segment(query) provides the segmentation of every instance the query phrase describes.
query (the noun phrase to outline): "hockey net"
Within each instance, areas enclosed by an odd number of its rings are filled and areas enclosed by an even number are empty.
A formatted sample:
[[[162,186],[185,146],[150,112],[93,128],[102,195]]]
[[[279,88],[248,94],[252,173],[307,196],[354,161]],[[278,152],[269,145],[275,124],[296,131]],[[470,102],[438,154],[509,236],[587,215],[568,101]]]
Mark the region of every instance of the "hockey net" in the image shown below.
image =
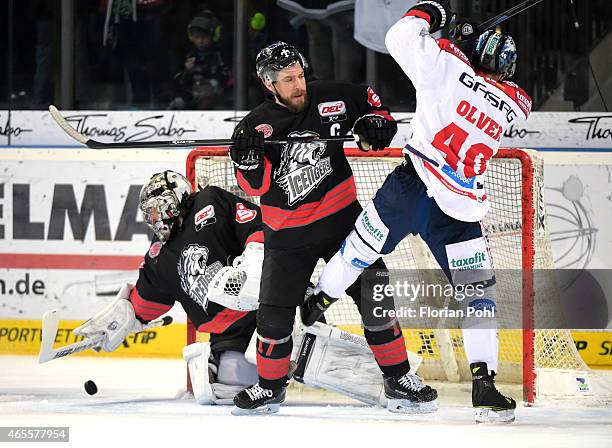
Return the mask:
[[[535,400],[584,397],[598,401],[611,392],[609,386],[597,386],[595,391],[590,383],[595,375],[588,369],[576,349],[569,330],[534,330],[534,318],[545,316],[553,321],[558,310],[547,299],[554,295],[555,286],[533,274],[540,269],[552,269],[554,265],[547,228],[543,197],[543,161],[532,151],[502,148],[491,162],[487,171],[486,188],[492,207],[482,223],[488,237],[496,272],[506,271],[522,272],[521,276],[511,275],[504,281],[498,281],[497,307],[500,315],[522,316],[523,324],[499,331],[499,355],[498,378],[500,382],[522,383],[524,403],[533,404]],[[407,349],[424,358],[418,372],[425,380],[440,380],[453,382],[470,381],[471,377],[458,322],[454,329],[434,329],[441,327],[436,319],[423,319],[415,329],[414,320],[403,332]],[[194,186],[212,184],[257,203],[259,198],[247,197],[235,181],[234,170],[226,148],[197,148],[188,155],[186,170],[187,176]],[[363,207],[372,198],[387,176],[403,160],[400,148],[390,148],[382,152],[365,152],[349,148],[345,150],[353,170],[359,199]],[[420,238],[409,236],[384,260],[390,270],[428,271],[438,268],[434,258]],[[344,297],[325,313],[328,323],[362,334],[360,316],[351,299]],[[188,343],[196,341],[197,335],[193,327],[188,327]],[[315,284],[323,264],[321,262],[312,277]],[[429,305],[445,307],[444,300]],[[535,379],[547,378],[546,384]]]

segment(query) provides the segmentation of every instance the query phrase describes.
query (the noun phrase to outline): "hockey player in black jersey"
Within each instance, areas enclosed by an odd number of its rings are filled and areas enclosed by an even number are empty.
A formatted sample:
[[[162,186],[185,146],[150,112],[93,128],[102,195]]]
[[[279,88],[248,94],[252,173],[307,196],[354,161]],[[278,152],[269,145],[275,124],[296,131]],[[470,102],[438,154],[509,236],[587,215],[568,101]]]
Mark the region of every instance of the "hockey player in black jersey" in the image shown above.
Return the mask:
[[[257,107],[238,124],[233,135],[234,143],[230,148],[230,156],[235,165],[238,184],[248,195],[261,197],[261,207],[265,244],[259,308],[257,314],[257,365],[259,382],[235,396],[235,414],[275,412],[284,399],[286,384],[289,378],[292,332],[296,307],[303,304],[305,291],[316,264],[320,257],[327,261],[340,247],[361,210],[352,173],[341,143],[316,140],[354,133],[360,137],[359,145],[362,150],[381,150],[388,146],[397,130],[397,125],[375,92],[369,87],[336,82],[305,82],[306,61],[295,47],[279,42],[261,50],[256,61],[257,74],[272,96]],[[372,304],[371,283],[359,279],[346,290],[362,313],[365,337],[384,376],[384,388],[390,410],[402,412],[430,412],[435,409],[436,392],[411,373],[400,328],[396,319],[376,318],[369,310]],[[294,139],[286,145],[264,145],[264,139]],[[369,270],[386,271],[384,263],[380,260],[370,266]],[[392,302],[375,304],[389,309],[393,307]],[[330,304],[316,304],[324,308]]]
[[[180,303],[198,331],[210,334],[210,343],[198,343],[185,347],[183,354],[188,363],[195,397],[200,404],[230,402],[234,395],[257,379],[255,366],[245,360],[244,354],[255,328],[257,303],[263,248],[260,208],[218,187],[208,186],[194,194],[186,178],[176,172],[167,171],[154,175],[140,192],[140,207],[145,220],[156,235],[144,259],[136,285],[127,284],[122,288],[116,300],[76,330],[76,334],[87,336],[103,333],[107,336],[100,347],[107,351],[114,351],[131,331],[137,331],[141,326],[169,311],[175,302]]]

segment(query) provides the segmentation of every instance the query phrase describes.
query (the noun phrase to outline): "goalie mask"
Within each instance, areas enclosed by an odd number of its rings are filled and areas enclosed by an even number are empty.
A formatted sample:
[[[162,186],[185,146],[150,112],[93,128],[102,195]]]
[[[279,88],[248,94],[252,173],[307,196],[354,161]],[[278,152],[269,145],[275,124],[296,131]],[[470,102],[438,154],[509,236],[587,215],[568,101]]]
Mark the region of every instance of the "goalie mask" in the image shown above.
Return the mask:
[[[192,192],[191,185],[185,177],[178,173],[169,170],[161,173],[154,174],[146,185],[141,188],[139,199],[139,207],[141,211],[145,222],[153,231],[162,244],[168,240],[174,227]]]
[[[256,71],[258,76],[264,83],[268,82],[272,83],[276,81],[278,72],[297,63],[301,66],[304,71],[308,69],[308,64],[304,56],[292,45],[280,41],[264,48],[259,52],[256,58]]]
[[[501,81],[509,78],[514,74],[516,67],[517,52],[515,43],[512,37],[503,34],[492,30],[488,30],[481,34],[476,42],[471,58],[474,64],[485,72],[501,74],[502,75]]]

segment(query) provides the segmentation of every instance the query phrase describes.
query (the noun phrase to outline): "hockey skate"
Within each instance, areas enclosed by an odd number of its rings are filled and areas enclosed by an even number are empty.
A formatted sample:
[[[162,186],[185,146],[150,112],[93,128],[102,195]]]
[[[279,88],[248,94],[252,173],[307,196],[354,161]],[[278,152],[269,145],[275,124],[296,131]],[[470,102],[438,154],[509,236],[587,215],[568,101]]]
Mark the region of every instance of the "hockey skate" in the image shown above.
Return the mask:
[[[245,415],[251,415],[270,414],[278,412],[280,404],[284,402],[286,393],[286,386],[276,390],[262,388],[258,383],[241,391],[235,396],[233,401],[235,405],[232,411],[232,415],[238,416]]]
[[[476,423],[497,422],[512,423],[515,419],[514,411],[516,407],[516,402],[511,398],[503,396],[496,388],[494,379],[495,372],[489,375],[486,363],[480,362],[469,365],[473,375],[472,398],[472,402],[475,413],[475,419]]]
[[[390,412],[415,414],[434,413],[438,408],[436,401],[437,397],[437,391],[429,386],[425,385],[420,377],[414,374],[408,373],[398,377],[384,377],[384,392],[388,400],[387,404],[387,408]]]
[[[328,296],[322,291],[317,294],[307,296],[304,303],[300,307],[300,317],[304,326],[311,326],[317,321],[325,323],[324,316],[325,311],[337,300]]]

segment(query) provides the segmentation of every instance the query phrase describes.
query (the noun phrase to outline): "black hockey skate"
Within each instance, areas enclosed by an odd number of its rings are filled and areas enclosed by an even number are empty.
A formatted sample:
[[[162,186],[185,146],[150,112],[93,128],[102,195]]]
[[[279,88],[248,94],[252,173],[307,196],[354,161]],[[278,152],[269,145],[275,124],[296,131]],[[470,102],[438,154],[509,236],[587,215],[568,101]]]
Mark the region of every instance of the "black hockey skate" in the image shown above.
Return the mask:
[[[241,391],[235,396],[233,401],[235,406],[232,411],[232,415],[238,416],[245,415],[269,414],[278,412],[281,403],[285,402],[286,386],[276,390],[262,388],[258,383]]]
[[[509,423],[515,420],[514,411],[516,407],[516,403],[514,399],[504,396],[496,389],[494,380],[495,372],[489,375],[486,363],[480,362],[469,365],[473,376],[472,397],[472,402],[475,413],[475,419],[477,423],[496,422],[502,422]]]
[[[420,377],[414,374],[407,373],[398,377],[390,377],[384,376],[384,389],[385,395],[388,399],[387,408],[390,412],[418,414],[430,413],[434,412],[438,409],[436,401],[437,397],[437,391],[429,386],[425,385]]]
[[[322,291],[317,294],[307,295],[304,303],[300,307],[300,315],[303,325],[307,326],[311,326],[317,321],[325,323],[324,316],[325,311],[335,302],[339,299],[330,298]]]

